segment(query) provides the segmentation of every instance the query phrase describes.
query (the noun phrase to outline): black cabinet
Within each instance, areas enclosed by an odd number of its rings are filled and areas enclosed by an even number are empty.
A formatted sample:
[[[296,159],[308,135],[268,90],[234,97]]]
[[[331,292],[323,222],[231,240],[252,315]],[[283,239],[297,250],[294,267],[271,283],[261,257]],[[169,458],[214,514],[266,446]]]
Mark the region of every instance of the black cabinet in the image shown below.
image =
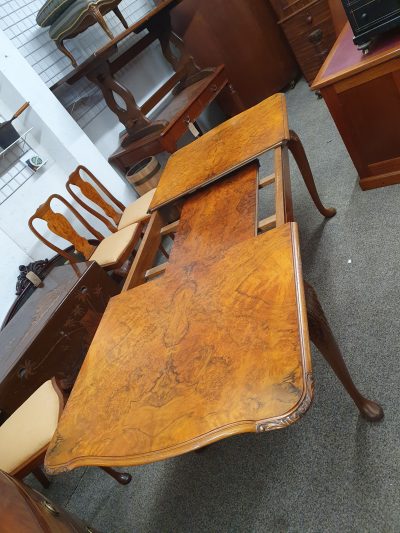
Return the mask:
[[[378,34],[386,31],[400,25],[400,0],[342,0],[343,5],[353,30],[354,36],[354,41],[360,49],[368,49],[372,38]]]

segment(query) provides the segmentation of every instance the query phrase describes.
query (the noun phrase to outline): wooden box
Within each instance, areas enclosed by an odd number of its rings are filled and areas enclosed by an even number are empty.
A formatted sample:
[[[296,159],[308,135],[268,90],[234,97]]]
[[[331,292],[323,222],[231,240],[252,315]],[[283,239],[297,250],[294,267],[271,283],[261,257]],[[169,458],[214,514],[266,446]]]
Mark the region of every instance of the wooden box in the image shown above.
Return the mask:
[[[45,381],[54,376],[67,383],[73,382],[79,370],[109,299],[119,292],[117,284],[95,263],[77,263],[74,268],[70,264],[54,268],[42,282],[42,286],[38,288],[0,333],[0,412],[2,420],[9,416]]]

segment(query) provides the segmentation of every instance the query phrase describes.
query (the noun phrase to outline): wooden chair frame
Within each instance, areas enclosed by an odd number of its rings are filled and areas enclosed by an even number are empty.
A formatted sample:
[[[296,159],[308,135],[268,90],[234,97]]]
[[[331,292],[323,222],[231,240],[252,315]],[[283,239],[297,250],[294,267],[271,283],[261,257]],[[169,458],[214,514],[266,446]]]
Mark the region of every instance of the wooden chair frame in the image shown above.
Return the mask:
[[[82,207],[105,224],[111,232],[116,232],[123,213],[126,207],[125,205],[112,195],[110,191],[97,179],[89,169],[80,164],[70,175],[66,183],[66,189],[73,199]],[[105,201],[93,185],[82,177],[81,173],[82,171],[86,173],[93,182],[110,200],[121,212],[117,212],[113,206]],[[81,194],[94,203],[103,211],[104,215],[101,214],[86,203],[73,191],[73,186],[77,187],[81,192]]]
[[[96,247],[92,244],[84,237],[80,236],[69,221],[63,214],[55,212],[51,207],[52,200],[56,199],[66,206],[82,224],[98,241],[102,241],[104,237],[101,233],[91,226],[73,206],[64,198],[57,194],[53,194],[42,204],[30,218],[28,222],[29,227],[36,237],[49,247],[72,263],[79,261],[76,256],[67,252],[52,243],[40,234],[33,224],[34,219],[44,220],[51,231],[60,237],[65,239],[73,244],[76,250],[82,253],[86,260],[89,260]]]

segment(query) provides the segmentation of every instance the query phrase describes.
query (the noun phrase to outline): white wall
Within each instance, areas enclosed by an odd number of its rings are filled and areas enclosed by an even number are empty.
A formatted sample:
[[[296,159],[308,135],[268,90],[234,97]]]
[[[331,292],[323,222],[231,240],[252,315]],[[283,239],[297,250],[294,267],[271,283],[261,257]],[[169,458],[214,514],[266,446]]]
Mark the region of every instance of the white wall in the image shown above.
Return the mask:
[[[25,60],[7,37],[0,30],[0,112],[5,114],[15,111],[25,100],[31,103],[30,109],[16,122],[16,126],[20,131],[31,126],[35,126],[33,142],[38,152],[49,156],[50,160],[44,171],[33,177],[0,206],[0,236],[1,254],[0,273],[2,280],[0,287],[0,320],[4,317],[14,298],[14,290],[19,264],[52,256],[53,252],[39,243],[27,227],[27,220],[36,209],[50,194],[58,192],[65,194],[64,185],[68,175],[78,163],[84,164],[94,172],[116,196],[127,203],[136,197],[132,190],[116,173],[101,153],[48,89],[41,78]],[[101,232],[104,226],[98,226]]]

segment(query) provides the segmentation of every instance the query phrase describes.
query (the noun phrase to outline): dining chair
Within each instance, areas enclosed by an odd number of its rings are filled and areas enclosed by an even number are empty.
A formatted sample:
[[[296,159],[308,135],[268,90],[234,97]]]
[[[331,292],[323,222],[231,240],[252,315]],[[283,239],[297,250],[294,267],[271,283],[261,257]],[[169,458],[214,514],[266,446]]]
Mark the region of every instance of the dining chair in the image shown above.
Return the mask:
[[[116,232],[132,224],[142,222],[147,222],[150,217],[148,210],[156,189],[152,189],[127,206],[114,197],[108,189],[95,177],[91,171],[82,165],[79,165],[70,175],[66,183],[66,189],[75,201],[82,207],[103,222],[111,232]],[[102,214],[87,203],[75,192],[74,188],[79,189],[80,193],[99,208],[102,212]],[[90,180],[83,178],[83,172]],[[105,200],[105,195],[111,203]]]
[[[41,469],[46,451],[55,431],[66,402],[66,394],[58,385],[54,378],[45,382],[0,426],[0,469],[20,480],[32,473],[45,489],[49,487],[49,480]],[[131,482],[131,475],[127,473],[122,473],[110,468],[102,468],[122,485]]]
[[[116,198],[112,194],[94,175],[89,169],[80,164],[70,175],[66,183],[66,189],[74,200],[82,207],[105,224],[108,229],[113,233],[120,231],[130,225],[138,223],[145,224],[149,221],[150,217],[148,210],[156,189],[152,189],[144,194],[133,202],[126,206]],[[160,241],[159,249],[164,256],[168,259],[169,255]],[[86,198],[100,209],[101,213],[82,199],[82,195]],[[84,178],[82,174],[86,174],[89,180]],[[76,189],[80,191],[81,196],[77,194]],[[108,198],[109,202],[104,198]]]
[[[134,223],[126,226],[106,237],[90,225],[78,211],[64,198],[57,194],[53,194],[43,203],[29,219],[28,225],[32,232],[46,245],[72,263],[78,262],[77,255],[68,252],[50,242],[35,228],[33,223],[37,219],[44,220],[51,232],[73,244],[76,251],[81,253],[87,261],[94,261],[107,270],[112,270],[120,268],[133,252],[141,236],[142,230],[142,223]],[[96,244],[79,234],[64,214],[54,211],[51,206],[51,202],[55,199],[59,200],[72,214],[94,237],[99,244]]]

